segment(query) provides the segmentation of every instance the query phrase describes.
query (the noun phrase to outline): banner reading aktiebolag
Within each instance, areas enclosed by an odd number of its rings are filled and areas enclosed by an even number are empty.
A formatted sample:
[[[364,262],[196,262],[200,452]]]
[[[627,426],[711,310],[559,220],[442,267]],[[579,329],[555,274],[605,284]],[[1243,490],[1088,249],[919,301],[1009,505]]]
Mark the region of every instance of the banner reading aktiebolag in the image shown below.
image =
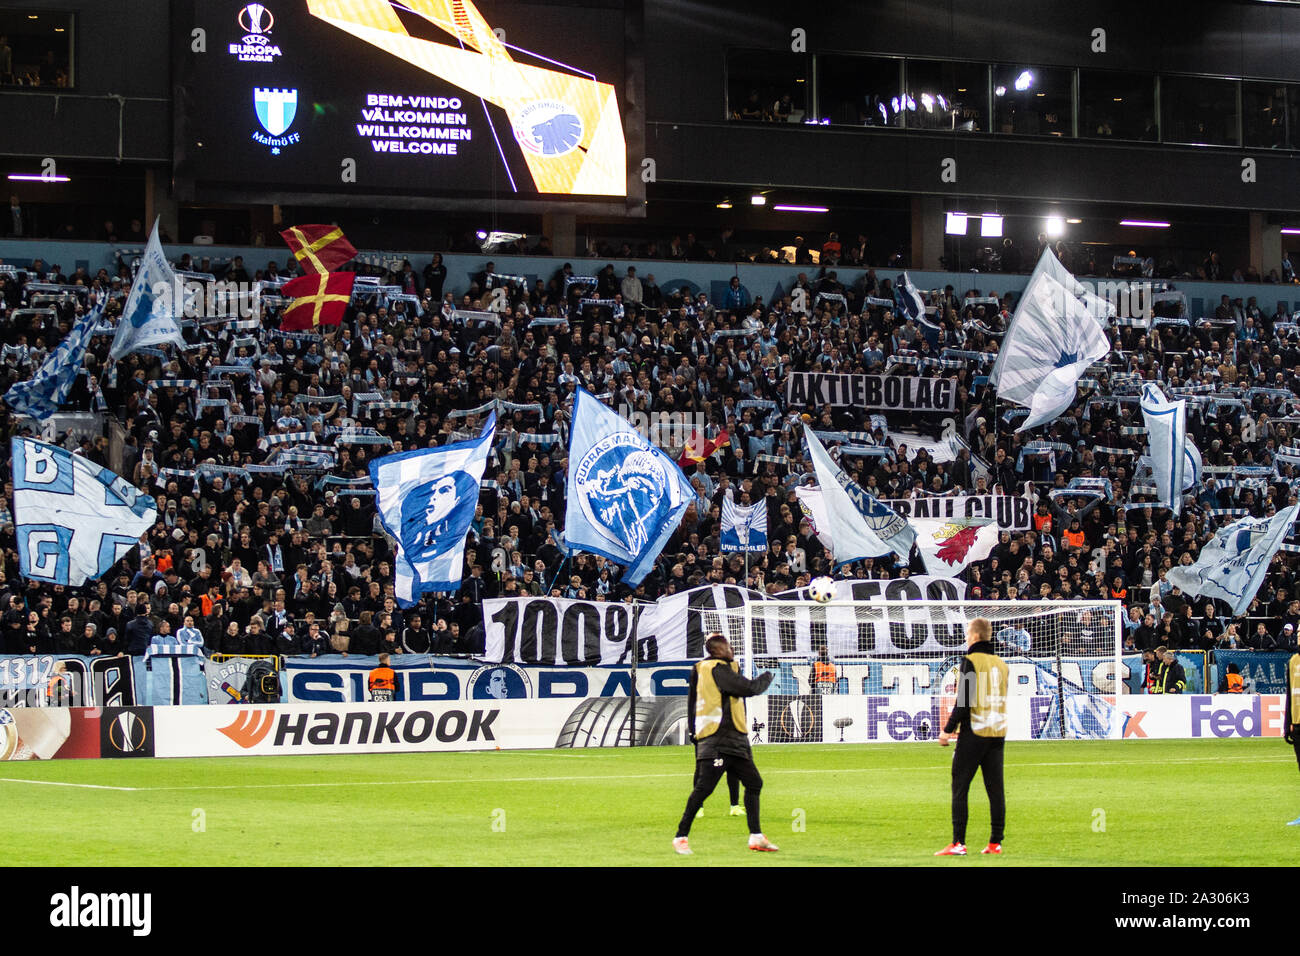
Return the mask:
[[[817,408],[825,406],[924,412],[952,411],[956,408],[957,379],[903,376],[836,373],[804,373],[792,372],[787,374],[786,405],[791,406]]]

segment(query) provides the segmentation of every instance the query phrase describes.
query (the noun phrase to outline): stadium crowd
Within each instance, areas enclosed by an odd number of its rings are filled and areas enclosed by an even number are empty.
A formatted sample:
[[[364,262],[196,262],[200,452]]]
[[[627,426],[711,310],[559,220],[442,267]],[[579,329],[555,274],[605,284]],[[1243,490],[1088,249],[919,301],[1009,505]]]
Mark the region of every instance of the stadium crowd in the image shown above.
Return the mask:
[[[644,600],[704,584],[735,583],[777,594],[832,570],[830,559],[800,507],[794,488],[812,478],[802,428],[842,433],[877,452],[839,457],[845,470],[879,498],[1017,491],[1030,480],[1038,497],[1032,529],[1005,534],[991,556],[962,573],[972,600],[1118,599],[1124,603],[1126,647],[1290,649],[1300,625],[1296,548],[1281,551],[1248,614],[1234,618],[1221,603],[1189,598],[1164,580],[1168,568],[1192,562],[1215,528],[1239,515],[1268,515],[1295,499],[1300,450],[1291,448],[1300,418],[1300,330],[1284,307],[1225,301],[1212,317],[1187,316],[1172,297],[1150,323],[1121,321],[1111,326],[1112,353],[1089,373],[1071,410],[1034,436],[1014,433],[1023,412],[1000,402],[986,381],[1015,302],[995,289],[926,292],[934,311],[929,324],[905,316],[891,279],[871,271],[849,288],[825,264],[770,302],[733,283],[722,300],[656,285],[651,265],[607,263],[587,282],[567,262],[530,288],[487,263],[468,289],[454,288],[438,255],[427,263],[404,262],[379,280],[403,290],[400,299],[375,292],[355,297],[342,326],[323,335],[280,333],[274,290],[293,269],[231,262],[224,279],[271,282],[260,318],[203,318],[187,324],[185,352],[146,351],[109,363],[110,334],[97,336],[67,409],[102,410],[123,423],[120,439],[68,436],[66,443],[155,495],[161,518],[119,571],[78,593],[21,579],[8,500],[0,517],[0,647],[6,653],[142,654],[152,635],[197,626],[210,652],[303,654],[470,653],[483,650],[482,600],[494,596],[549,594],[611,601]],[[597,555],[564,555],[566,445],[574,388],[580,384],[625,414],[676,415],[669,451],[675,458],[696,427],[723,446],[685,469],[698,495],[649,577],[633,591],[620,583],[620,568]],[[378,524],[366,466],[375,456],[468,438],[493,407],[498,411],[498,436],[468,541],[462,589],[400,610],[393,599],[392,545]],[[108,296],[108,316],[119,314],[132,277],[129,264],[91,276],[38,262],[24,269],[0,269],[0,391],[28,377],[93,301]],[[943,415],[784,406],[786,374],[809,371],[902,374],[956,379],[956,409]],[[1203,453],[1207,474],[1178,517],[1151,504],[1156,489],[1135,472],[1144,441],[1136,397],[1144,379],[1189,400],[1188,432]],[[720,503],[730,490],[741,504],[762,500],[768,508],[769,550],[750,559],[719,551]],[[889,578],[924,571],[889,558],[857,562],[835,572],[843,578]],[[88,291],[50,296],[28,288],[38,282],[82,285]],[[5,431],[20,434],[32,423],[8,414]]]

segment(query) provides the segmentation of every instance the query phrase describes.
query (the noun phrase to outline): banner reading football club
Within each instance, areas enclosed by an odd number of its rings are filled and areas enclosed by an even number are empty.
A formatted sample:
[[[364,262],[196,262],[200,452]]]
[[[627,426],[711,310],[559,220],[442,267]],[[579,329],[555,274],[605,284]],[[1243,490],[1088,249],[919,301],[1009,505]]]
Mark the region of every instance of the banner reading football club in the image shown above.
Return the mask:
[[[130,550],[158,518],[154,500],[116,474],[62,448],[30,439],[11,438],[14,498],[13,514],[20,573],[30,580],[75,587],[104,575]]]
[[[413,605],[425,591],[447,592],[459,590],[464,560],[464,544],[478,500],[480,483],[495,434],[496,412],[492,412],[475,440],[387,456],[370,462],[370,479],[377,492],[377,507],[385,530],[396,539],[395,572],[395,596],[401,608]]]
[[[109,356],[115,360],[146,347],[169,343],[181,348],[185,345],[177,320],[178,303],[174,294],[178,284],[176,275],[165,257],[158,236],[158,224],[155,220],[140,266],[133,279],[130,292],[123,310]]]
[[[350,301],[356,277],[354,273],[343,272],[339,273],[324,273],[302,276],[284,284],[280,294],[293,300],[281,315],[281,329],[285,331],[310,330],[323,326],[337,326],[342,322]]]
[[[48,357],[28,381],[16,383],[5,393],[4,399],[15,412],[43,421],[57,412],[59,406],[65,402],[83,365],[86,352],[93,332],[103,314],[108,299],[106,295],[101,297],[95,308],[78,319],[71,332]]]
[[[729,488],[721,506],[720,550],[725,553],[736,552],[765,552],[768,545],[768,523],[767,508],[763,499],[747,507],[735,504],[732,492]]]
[[[630,424],[580,386],[575,395],[569,446],[565,539],[568,552],[587,551],[627,566],[622,582],[634,588],[644,579],[696,495],[678,465],[636,431]]]
[[[1272,559],[1292,530],[1300,505],[1293,505],[1268,518],[1243,518],[1217,531],[1213,539],[1202,547],[1198,558],[1192,566],[1176,566],[1167,573],[1167,581],[1187,593],[1200,597],[1217,598],[1230,604],[1233,616],[1244,614],[1263,581]]]
[[[997,494],[952,496],[926,495],[905,499],[879,499],[882,503],[908,519],[939,519],[992,522],[1001,531],[1027,530],[1032,528],[1034,509],[1034,493],[1032,485],[1027,485],[1022,495]]]
[[[787,376],[785,403],[790,407],[820,408],[824,406],[923,412],[953,411],[956,407],[957,379],[920,377],[916,376],[789,372]]]
[[[909,559],[915,533],[906,520],[865,491],[836,465],[811,429],[805,427],[804,434],[824,501],[828,530],[836,545],[834,554],[837,567],[864,558],[879,557],[892,552],[904,560]]]
[[[309,224],[289,228],[279,233],[298,261],[303,265],[304,271],[311,273],[330,273],[355,258],[358,252],[345,237],[341,227],[321,224]]]

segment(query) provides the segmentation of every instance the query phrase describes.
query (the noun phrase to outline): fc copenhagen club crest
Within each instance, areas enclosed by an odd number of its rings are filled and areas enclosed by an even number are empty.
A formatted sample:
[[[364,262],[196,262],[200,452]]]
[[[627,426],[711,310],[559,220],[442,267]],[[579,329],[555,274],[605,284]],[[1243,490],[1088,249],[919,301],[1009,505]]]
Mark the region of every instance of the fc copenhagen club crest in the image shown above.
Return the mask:
[[[642,445],[640,437],[632,433],[620,432],[601,439],[592,446],[575,469],[575,478],[581,509],[594,530],[618,550],[638,555],[658,533],[674,508],[673,491],[678,485],[672,481],[662,458]]]
[[[531,103],[523,107],[515,116],[512,123],[514,133],[522,148],[537,156],[554,157],[562,156],[576,149],[582,140],[584,129],[582,120],[578,113],[563,103],[551,100],[544,100]]]

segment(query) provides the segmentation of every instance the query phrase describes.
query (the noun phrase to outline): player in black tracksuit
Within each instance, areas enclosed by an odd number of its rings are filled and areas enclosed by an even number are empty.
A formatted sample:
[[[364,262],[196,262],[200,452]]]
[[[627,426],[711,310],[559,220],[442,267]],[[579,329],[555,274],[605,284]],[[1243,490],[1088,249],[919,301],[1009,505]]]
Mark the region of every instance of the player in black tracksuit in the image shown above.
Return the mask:
[[[750,835],[750,848],[760,850],[776,850],[762,833],[759,812],[762,779],[754,762],[748,735],[743,698],[763,694],[774,677],[767,672],[752,681],[739,674],[730,645],[721,635],[712,635],[706,642],[708,657],[694,666],[690,676],[687,702],[692,741],[696,746],[696,769],[693,787],[673,842],[678,853],[691,853],[686,841],[696,814],[725,773],[733,771],[745,788],[744,804]]]
[[[968,791],[977,770],[981,772],[990,805],[991,836],[984,854],[1000,854],[1005,824],[1005,797],[1003,783],[1003,760],[1006,731],[1006,697],[1009,687],[1008,668],[995,653],[991,639],[991,624],[986,618],[976,618],[968,625],[968,647],[959,669],[956,703],[938,740],[944,747],[957,731],[957,744],[952,763],[951,793],[953,842],[935,855],[966,856],[965,835],[968,816]]]
[[[1300,763],[1300,653],[1294,653],[1287,663],[1287,673],[1286,696],[1284,700],[1284,740],[1293,747],[1299,765]],[[1300,826],[1300,816],[1287,824],[1290,826]]]

